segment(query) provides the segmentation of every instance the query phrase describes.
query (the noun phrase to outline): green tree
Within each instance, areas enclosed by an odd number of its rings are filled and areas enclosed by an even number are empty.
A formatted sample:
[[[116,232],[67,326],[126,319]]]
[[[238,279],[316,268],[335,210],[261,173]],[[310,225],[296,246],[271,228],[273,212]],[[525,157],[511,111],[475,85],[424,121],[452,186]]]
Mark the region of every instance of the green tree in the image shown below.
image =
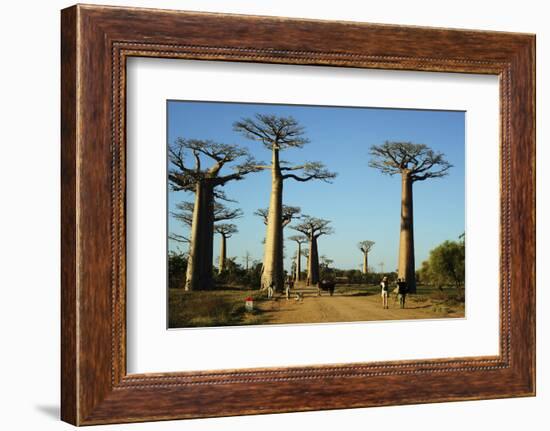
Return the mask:
[[[445,241],[430,252],[428,261],[424,262],[420,271],[420,278],[440,287],[444,285],[453,285],[458,288],[464,286],[465,278],[465,244],[462,236],[460,241]]]
[[[184,285],[185,281],[187,266],[188,258],[186,254],[179,252],[171,251],[168,256],[168,280],[169,288],[178,288]]]

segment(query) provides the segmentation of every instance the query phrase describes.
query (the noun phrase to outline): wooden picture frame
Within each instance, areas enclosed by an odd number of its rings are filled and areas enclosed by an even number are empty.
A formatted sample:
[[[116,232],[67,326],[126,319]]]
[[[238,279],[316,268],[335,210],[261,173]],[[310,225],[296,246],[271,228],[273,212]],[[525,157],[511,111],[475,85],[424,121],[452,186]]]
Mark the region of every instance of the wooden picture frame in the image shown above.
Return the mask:
[[[527,396],[535,395],[535,35],[414,27],[204,13],[77,5],[62,11],[61,43],[62,53],[62,184],[62,235],[61,416],[63,421],[78,425],[283,412]],[[125,328],[125,63],[130,56],[334,66],[361,68],[489,74],[500,76],[501,186],[500,209],[500,267],[500,355],[492,357],[471,357],[277,368],[146,374],[126,374]]]

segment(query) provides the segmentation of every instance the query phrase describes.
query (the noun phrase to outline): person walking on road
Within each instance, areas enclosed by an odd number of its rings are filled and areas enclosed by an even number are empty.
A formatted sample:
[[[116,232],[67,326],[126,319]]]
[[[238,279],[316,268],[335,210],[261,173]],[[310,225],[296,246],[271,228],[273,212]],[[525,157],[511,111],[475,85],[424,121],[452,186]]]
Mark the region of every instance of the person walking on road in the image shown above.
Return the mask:
[[[389,309],[388,302],[389,284],[387,276],[384,276],[381,281],[381,293],[383,309]]]

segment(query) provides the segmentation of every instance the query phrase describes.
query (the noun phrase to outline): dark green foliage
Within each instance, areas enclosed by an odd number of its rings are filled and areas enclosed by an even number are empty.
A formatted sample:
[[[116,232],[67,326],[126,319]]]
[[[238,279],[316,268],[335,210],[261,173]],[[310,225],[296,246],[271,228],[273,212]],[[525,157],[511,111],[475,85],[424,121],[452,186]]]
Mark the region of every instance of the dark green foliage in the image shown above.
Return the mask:
[[[188,259],[186,254],[171,251],[168,256],[168,283],[170,288],[184,288],[185,284],[186,277],[187,263]]]
[[[215,275],[215,284],[217,287],[222,286],[239,286],[254,289],[260,289],[261,273],[262,264],[258,262],[254,262],[249,268],[248,271],[241,265],[236,262],[234,258],[228,258],[226,262],[226,268],[222,273]]]

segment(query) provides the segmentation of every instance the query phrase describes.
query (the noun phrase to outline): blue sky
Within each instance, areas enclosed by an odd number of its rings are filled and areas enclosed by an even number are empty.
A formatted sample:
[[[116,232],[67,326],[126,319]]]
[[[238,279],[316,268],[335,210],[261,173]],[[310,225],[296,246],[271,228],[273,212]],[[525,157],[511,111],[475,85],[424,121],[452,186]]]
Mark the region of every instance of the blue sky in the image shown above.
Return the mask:
[[[321,181],[297,182],[289,179],[284,182],[284,204],[301,207],[304,214],[331,220],[335,234],[319,238],[319,253],[334,260],[333,266],[344,269],[359,269],[362,259],[356,242],[369,239],[376,243],[369,255],[369,265],[378,271],[382,262],[385,271],[396,270],[399,238],[401,184],[399,176],[387,176],[368,166],[370,146],[388,141],[408,141],[425,144],[446,154],[448,161],[453,165],[447,177],[414,183],[414,231],[417,269],[428,256],[430,250],[447,239],[455,240],[465,229],[465,112],[369,108],[203,102],[168,101],[168,141],[172,142],[178,137],[205,139],[241,145],[249,149],[257,160],[270,161],[270,153],[262,144],[248,140],[232,130],[233,122],[244,117],[251,117],[257,113],[293,116],[304,127],[310,143],[299,149],[288,149],[281,153],[281,159],[290,162],[321,161],[332,171],[339,174],[330,184]],[[261,219],[253,214],[256,209],[268,206],[270,191],[270,171],[251,174],[245,179],[228,183],[224,188],[227,196],[238,201],[227,205],[243,209],[244,217],[234,221],[240,232],[228,240],[228,257],[237,256],[240,264],[245,251],[249,251],[254,259],[262,260],[265,228]],[[169,191],[169,211],[180,201],[193,201],[193,193]],[[295,248],[295,243],[287,240],[285,244],[285,268],[290,268],[290,260]],[[187,228],[169,216],[169,231],[179,233],[187,233]],[[169,250],[185,250],[186,246],[169,241]],[[218,256],[219,238],[216,234],[214,256]],[[298,233],[287,227],[284,238]]]

